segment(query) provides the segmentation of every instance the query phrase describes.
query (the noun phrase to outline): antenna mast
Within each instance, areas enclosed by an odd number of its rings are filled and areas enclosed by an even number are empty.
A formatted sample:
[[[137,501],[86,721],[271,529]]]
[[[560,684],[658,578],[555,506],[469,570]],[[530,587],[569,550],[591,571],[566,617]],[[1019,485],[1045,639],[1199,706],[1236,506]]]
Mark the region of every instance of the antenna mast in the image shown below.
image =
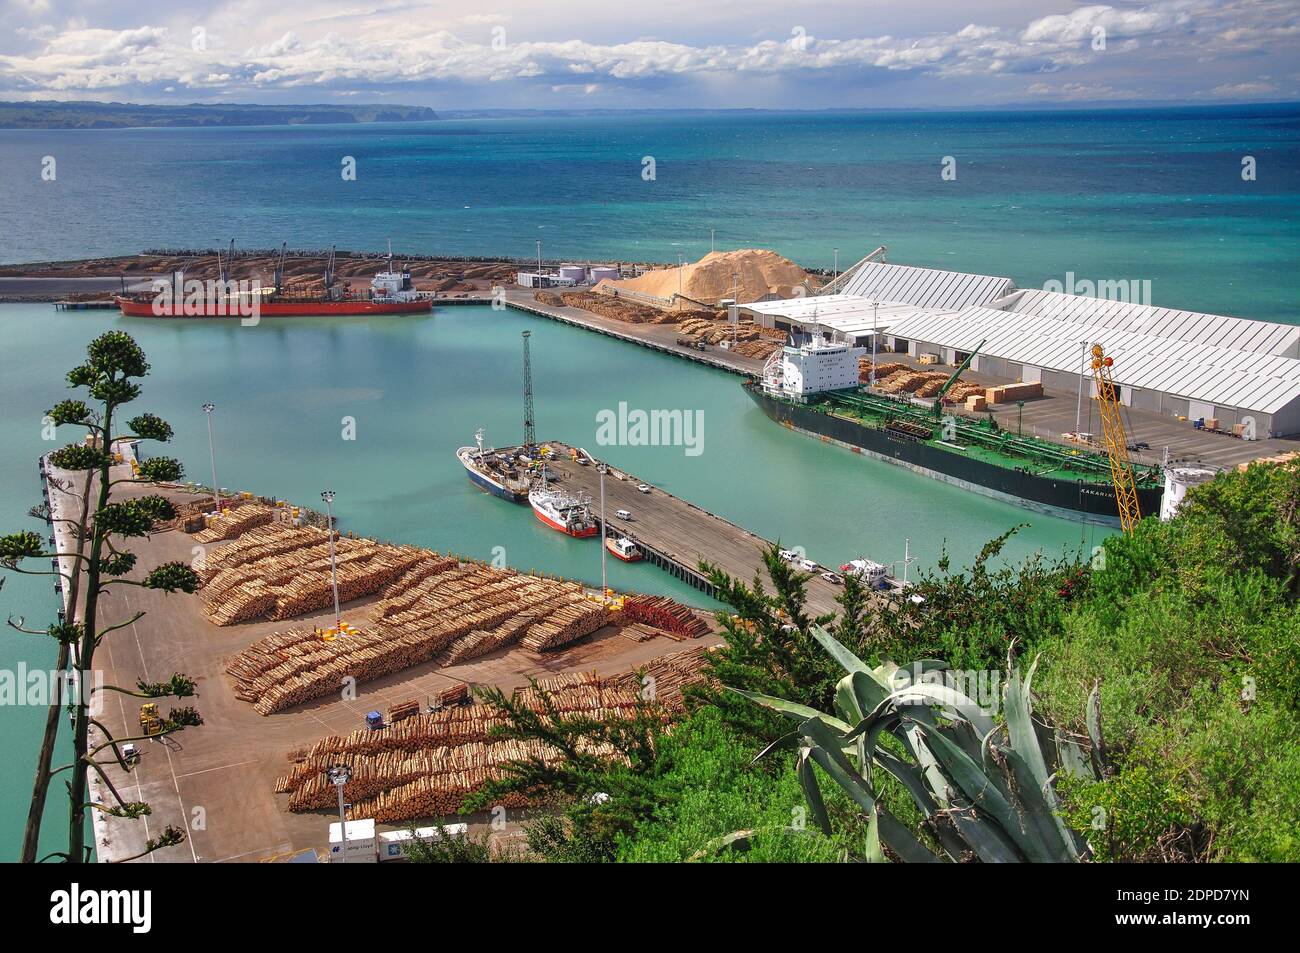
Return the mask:
[[[532,448],[535,443],[534,409],[530,352],[529,340],[531,332],[525,329],[522,333],[523,343],[523,372],[524,394],[524,448]]]

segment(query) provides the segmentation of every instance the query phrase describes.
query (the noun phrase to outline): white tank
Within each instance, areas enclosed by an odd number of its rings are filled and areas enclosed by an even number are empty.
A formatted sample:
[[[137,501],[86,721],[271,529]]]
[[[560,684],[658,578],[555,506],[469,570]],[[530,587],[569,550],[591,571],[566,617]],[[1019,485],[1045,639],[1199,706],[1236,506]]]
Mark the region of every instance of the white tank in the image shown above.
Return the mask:
[[[565,264],[560,267],[559,272],[560,277],[573,280],[575,284],[586,282],[587,271],[584,265]]]
[[[590,277],[593,285],[603,280],[618,280],[620,276],[619,269],[613,266],[593,266],[590,270]]]
[[[1164,491],[1162,496],[1160,517],[1164,522],[1173,519],[1189,489],[1212,480],[1218,475],[1215,471],[1202,468],[1170,468],[1165,471]]]

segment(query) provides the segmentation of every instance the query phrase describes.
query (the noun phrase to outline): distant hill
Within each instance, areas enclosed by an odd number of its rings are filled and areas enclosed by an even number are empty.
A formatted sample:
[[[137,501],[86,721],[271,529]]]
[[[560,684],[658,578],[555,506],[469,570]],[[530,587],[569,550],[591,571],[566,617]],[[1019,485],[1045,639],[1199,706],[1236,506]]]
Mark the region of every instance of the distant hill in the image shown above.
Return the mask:
[[[232,104],[143,105],[123,103],[33,101],[29,102],[0,102],[0,128],[62,128],[103,129],[137,127],[187,127],[431,121],[440,118],[431,108],[388,105],[334,105],[330,104],[284,105]]]

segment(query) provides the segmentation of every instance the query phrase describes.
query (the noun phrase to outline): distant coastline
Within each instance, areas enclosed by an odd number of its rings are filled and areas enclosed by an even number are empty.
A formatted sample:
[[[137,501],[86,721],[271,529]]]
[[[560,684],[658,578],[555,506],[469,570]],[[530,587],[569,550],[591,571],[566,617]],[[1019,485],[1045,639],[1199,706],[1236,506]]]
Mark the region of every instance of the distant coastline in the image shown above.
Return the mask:
[[[0,129],[110,129],[163,127],[261,126],[431,121],[440,118],[432,108],[389,105],[348,105],[316,104],[290,105],[228,104],[144,105],[123,103],[33,101],[29,102],[0,102]]]

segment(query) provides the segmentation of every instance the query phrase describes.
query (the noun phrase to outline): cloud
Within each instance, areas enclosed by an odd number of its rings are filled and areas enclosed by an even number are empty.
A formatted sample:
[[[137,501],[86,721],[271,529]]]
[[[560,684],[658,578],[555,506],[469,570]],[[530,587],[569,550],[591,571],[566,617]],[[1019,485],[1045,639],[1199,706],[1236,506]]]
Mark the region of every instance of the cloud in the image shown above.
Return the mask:
[[[935,80],[978,80],[1007,95],[1065,99],[1123,97],[1146,88],[1144,73],[1158,72],[1163,82],[1177,73],[1204,85],[1204,62],[1271,55],[1291,58],[1283,76],[1293,71],[1300,31],[1300,7],[1289,0],[1157,0],[1138,5],[1091,4],[1034,19],[1019,28],[969,22],[956,29],[905,36],[816,37],[797,27],[790,35],[741,45],[642,37],[616,41],[517,39],[512,26],[498,43],[474,27],[511,22],[510,14],[452,13],[444,26],[418,14],[413,6],[397,3],[371,10],[326,8],[317,18],[294,17],[294,28],[259,36],[249,24],[258,22],[255,8],[238,7],[221,15],[221,27],[247,44],[240,53],[213,39],[200,49],[191,42],[192,21],[174,27],[151,25],[116,30],[86,25],[25,28],[26,49],[0,58],[0,89],[23,96],[56,92],[185,88],[259,93],[322,86],[330,91],[448,85],[536,84],[538,88],[589,95],[652,82],[746,75],[785,79],[903,74]],[[1210,95],[1233,99],[1276,91],[1258,82],[1258,63],[1247,77],[1220,71]],[[1122,63],[1130,75],[1121,82],[1112,75]],[[1068,73],[1070,77],[1048,84],[1041,77]]]

